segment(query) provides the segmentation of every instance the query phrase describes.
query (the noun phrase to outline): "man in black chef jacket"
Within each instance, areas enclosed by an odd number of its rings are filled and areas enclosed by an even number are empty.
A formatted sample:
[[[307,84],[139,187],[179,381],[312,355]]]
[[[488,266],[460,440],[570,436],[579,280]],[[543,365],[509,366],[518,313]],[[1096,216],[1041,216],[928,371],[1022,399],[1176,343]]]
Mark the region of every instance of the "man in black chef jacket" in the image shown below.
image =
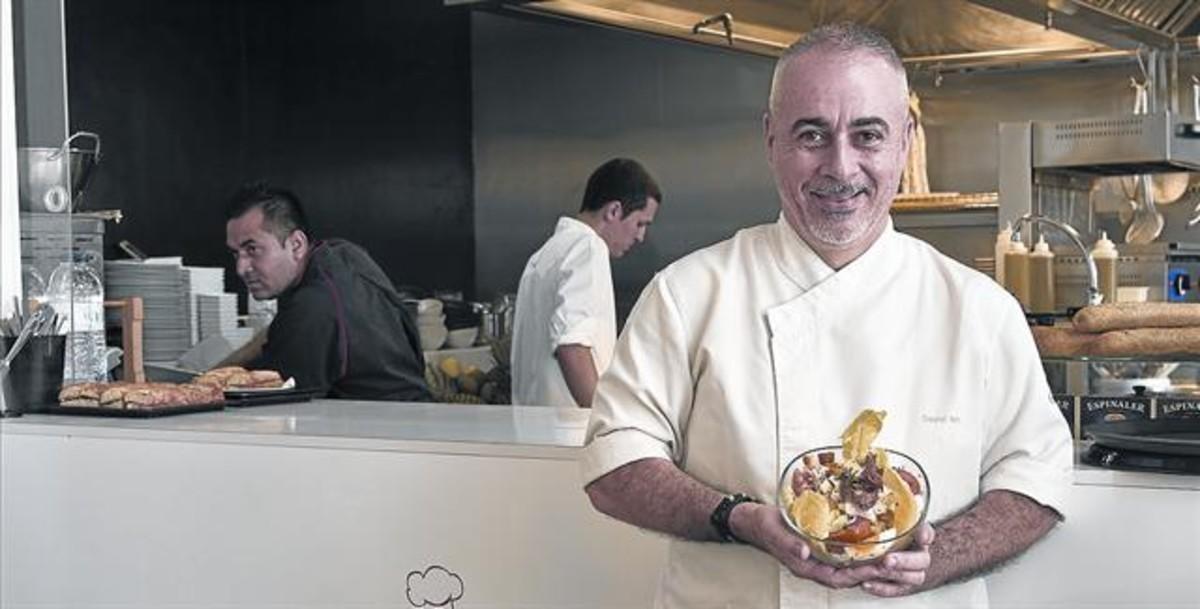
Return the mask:
[[[300,202],[292,192],[258,183],[238,190],[226,210],[226,244],[234,256],[236,272],[256,300],[278,299],[278,310],[257,356],[254,347],[238,353],[249,368],[279,370],[284,377],[294,377],[299,388],[312,389],[331,398],[410,401],[428,401],[432,399],[424,380],[424,364],[417,329],[390,280],[362,248],[344,240],[313,241]]]

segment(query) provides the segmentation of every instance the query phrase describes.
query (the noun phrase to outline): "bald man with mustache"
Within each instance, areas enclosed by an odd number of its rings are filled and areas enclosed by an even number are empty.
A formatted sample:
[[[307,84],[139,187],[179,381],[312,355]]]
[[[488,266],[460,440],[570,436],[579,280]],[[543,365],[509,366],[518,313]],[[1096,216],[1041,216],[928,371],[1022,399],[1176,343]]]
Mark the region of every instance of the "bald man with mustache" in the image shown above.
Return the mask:
[[[581,464],[586,491],[596,509],[626,522],[672,536],[655,607],[748,607],[987,606],[986,587],[979,574],[1024,551],[1061,521],[1072,472],[1072,439],[1054,403],[1022,311],[1015,300],[989,278],[894,230],[889,214],[913,135],[906,75],[897,53],[880,34],[852,23],[817,28],[789,49],[777,64],[763,124],[766,153],[782,207],[776,223],[742,229],[733,238],[687,256],[660,272],[646,288],[627,322],[610,367],[598,383]],[[842,430],[862,408],[886,409],[888,418],[875,445],[905,452],[924,465],[931,487],[928,523],[917,528],[913,545],[870,564],[836,568],[815,561],[807,543],[787,526],[774,502],[781,469],[799,452],[836,443]]]

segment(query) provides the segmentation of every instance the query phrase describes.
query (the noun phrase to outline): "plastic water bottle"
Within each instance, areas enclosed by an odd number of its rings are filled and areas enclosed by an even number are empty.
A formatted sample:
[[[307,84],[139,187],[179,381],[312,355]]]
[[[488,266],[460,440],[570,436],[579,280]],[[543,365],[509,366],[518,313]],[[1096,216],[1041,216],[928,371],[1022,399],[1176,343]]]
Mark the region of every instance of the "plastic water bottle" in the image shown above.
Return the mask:
[[[89,264],[77,258],[73,263],[64,262],[59,264],[52,274],[47,289],[47,299],[58,312],[69,320],[65,327],[67,337],[63,379],[64,383],[107,380],[107,369],[103,302],[103,287],[98,277]]]
[[[22,282],[23,290],[26,302],[35,302],[41,305],[45,300],[47,287],[44,278],[33,265],[27,264],[22,264]]]

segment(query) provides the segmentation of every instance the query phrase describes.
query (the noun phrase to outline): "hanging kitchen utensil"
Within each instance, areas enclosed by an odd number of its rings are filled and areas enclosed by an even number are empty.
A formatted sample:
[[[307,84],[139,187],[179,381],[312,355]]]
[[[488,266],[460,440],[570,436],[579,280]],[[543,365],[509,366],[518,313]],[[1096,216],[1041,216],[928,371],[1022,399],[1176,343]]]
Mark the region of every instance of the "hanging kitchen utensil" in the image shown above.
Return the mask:
[[[1136,244],[1146,244],[1155,240],[1161,233],[1165,222],[1163,217],[1156,207],[1151,176],[1147,174],[1143,174],[1134,178],[1136,184],[1141,188],[1133,190],[1134,194],[1141,193],[1141,202],[1134,200],[1135,206],[1134,215],[1126,233],[1126,242]],[[1148,89],[1150,82],[1149,78],[1141,82],[1131,78],[1131,85],[1135,91],[1134,115],[1145,115],[1148,111]],[[1139,55],[1139,65],[1141,60]]]
[[[1155,174],[1153,181],[1153,187],[1156,203],[1160,205],[1167,205],[1179,201],[1189,189],[1194,182],[1190,173],[1184,172],[1177,172],[1173,173]],[[1193,110],[1193,117],[1200,122],[1200,77],[1194,75],[1190,78],[1192,82]]]
[[[1192,216],[1187,223],[1187,228],[1192,228],[1200,223],[1200,182],[1191,184],[1185,196],[1188,205],[1194,205],[1193,209]]]
[[[1150,180],[1156,205],[1169,205],[1180,200],[1188,189],[1191,174],[1187,172],[1155,173]],[[1193,75],[1192,80],[1193,106],[1193,115],[1200,117],[1200,79]],[[1149,110],[1143,101],[1143,113]]]
[[[53,311],[47,307],[45,308],[40,308],[28,317],[25,321],[20,332],[8,352],[0,362],[0,367],[6,369],[11,365],[12,361],[19,353],[29,339],[33,334],[35,329],[41,324],[48,310]]]
[[[1094,179],[1088,200],[1097,214],[1108,214],[1115,213],[1128,206],[1128,197],[1122,192],[1121,177],[1109,176]]]
[[[1164,219],[1161,213],[1155,208],[1153,193],[1147,176],[1143,175],[1140,180],[1142,196],[1142,202],[1135,212],[1133,219],[1126,232],[1126,242],[1133,244],[1147,244],[1152,242],[1160,235],[1164,225]]]
[[[98,135],[88,132],[78,132],[68,137],[58,148],[23,147],[18,149],[19,200],[21,211],[61,213],[77,208],[100,159],[100,139]],[[77,141],[81,146],[84,141],[91,143],[91,147],[75,147]]]
[[[1180,200],[1187,190],[1189,183],[1190,174],[1185,172],[1173,172],[1175,173],[1154,174],[1151,178],[1151,185],[1156,205],[1168,205]]]
[[[1135,215],[1140,208],[1138,190],[1140,176],[1135,175],[1133,176],[1123,176],[1116,179],[1123,198],[1123,203],[1118,210],[1118,216],[1121,224],[1128,227],[1131,223]]]

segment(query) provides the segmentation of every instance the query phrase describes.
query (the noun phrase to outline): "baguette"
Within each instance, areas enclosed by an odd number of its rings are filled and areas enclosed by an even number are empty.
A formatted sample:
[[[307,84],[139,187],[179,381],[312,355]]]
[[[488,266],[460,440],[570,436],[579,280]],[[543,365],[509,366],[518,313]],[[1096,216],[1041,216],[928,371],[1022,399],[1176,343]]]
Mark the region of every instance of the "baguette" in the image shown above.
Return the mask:
[[[1200,327],[1186,327],[1182,328],[1142,328],[1110,331],[1099,335],[1089,347],[1089,355],[1112,357],[1193,355],[1200,354]]]
[[[1200,304],[1185,303],[1139,302],[1106,304],[1086,307],[1077,312],[1073,319],[1074,328],[1080,332],[1099,333],[1114,330],[1141,328],[1163,328],[1200,327]]]
[[[1039,352],[1042,357],[1077,357],[1091,354],[1092,346],[1100,335],[1080,332],[1068,327],[1033,326],[1031,330]]]
[[[279,387],[283,384],[283,380],[279,372],[272,370],[256,370],[243,373],[234,374],[228,378],[226,385],[226,389],[245,388],[274,388]]]

